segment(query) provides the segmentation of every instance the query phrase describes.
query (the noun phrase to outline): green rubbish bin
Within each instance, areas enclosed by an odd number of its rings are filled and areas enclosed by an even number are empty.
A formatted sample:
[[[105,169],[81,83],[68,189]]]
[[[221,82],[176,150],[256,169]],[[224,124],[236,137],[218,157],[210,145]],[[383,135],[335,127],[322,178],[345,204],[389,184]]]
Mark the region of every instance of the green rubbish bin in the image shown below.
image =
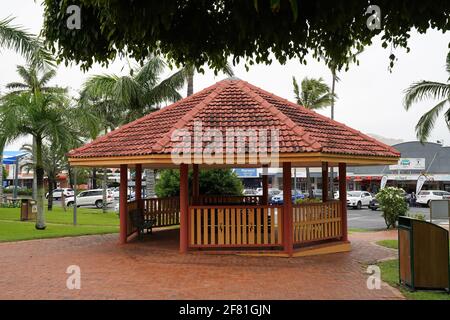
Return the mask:
[[[36,217],[37,210],[36,201],[35,201],[31,199],[21,199],[21,211],[20,220],[22,221],[26,221],[35,219]]]
[[[404,217],[399,217],[398,230],[399,279],[401,284],[408,287],[413,290],[419,289],[430,290],[444,290],[449,292],[450,282],[449,231],[435,224],[426,221]]]

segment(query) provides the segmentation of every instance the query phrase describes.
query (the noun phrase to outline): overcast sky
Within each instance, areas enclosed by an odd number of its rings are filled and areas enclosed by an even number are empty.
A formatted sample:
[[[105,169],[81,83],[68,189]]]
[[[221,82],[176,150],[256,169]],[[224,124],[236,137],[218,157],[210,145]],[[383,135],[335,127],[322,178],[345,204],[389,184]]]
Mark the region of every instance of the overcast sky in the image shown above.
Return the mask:
[[[404,89],[415,81],[428,80],[447,82],[448,76],[445,70],[445,60],[450,40],[450,35],[431,30],[425,36],[413,33],[409,43],[411,50],[408,54],[403,50],[394,51],[398,59],[391,74],[388,69],[390,51],[382,48],[378,39],[359,56],[360,64],[351,66],[349,71],[339,73],[341,80],[337,85],[336,91],[339,98],[336,104],[335,119],[363,132],[376,134],[389,138],[401,139],[407,141],[416,139],[414,127],[421,115],[435,104],[435,100],[416,105],[408,112],[404,110],[402,103]],[[234,71],[236,76],[275,94],[293,101],[292,75],[299,80],[305,77],[323,77],[331,86],[331,74],[323,63],[309,58],[306,67],[293,59],[283,66],[275,62],[271,66],[261,65],[254,66],[247,72],[242,64],[235,66]],[[15,24],[23,26],[33,33],[39,33],[43,22],[43,9],[40,5],[40,1],[28,0],[0,1],[0,19],[10,16],[16,17]],[[54,84],[68,87],[75,93],[88,76],[97,73],[125,73],[127,61],[116,61],[107,68],[95,66],[85,74],[75,65],[68,67],[60,66]],[[23,59],[14,52],[3,49],[0,53],[0,93],[5,91],[5,84],[18,80],[15,70],[17,65],[25,63]],[[213,72],[208,71],[204,74],[196,74],[193,90],[197,91],[224,78],[223,75],[214,76]],[[430,141],[443,140],[446,145],[450,145],[450,133],[441,115],[431,136]],[[18,149],[24,141],[20,140],[7,147],[6,150]],[[319,111],[329,117],[330,109]],[[185,97],[185,88],[181,93]]]

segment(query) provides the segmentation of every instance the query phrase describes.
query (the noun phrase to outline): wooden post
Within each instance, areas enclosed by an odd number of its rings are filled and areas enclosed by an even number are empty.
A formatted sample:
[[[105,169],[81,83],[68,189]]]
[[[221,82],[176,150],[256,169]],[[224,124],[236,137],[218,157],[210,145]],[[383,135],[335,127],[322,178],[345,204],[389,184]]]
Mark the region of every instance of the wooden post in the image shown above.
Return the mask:
[[[346,164],[344,163],[339,163],[339,197],[341,208],[342,230],[342,241],[348,241],[347,215],[347,198],[346,175]]]
[[[189,195],[188,188],[188,164],[181,164],[180,167],[180,253],[186,253],[188,248],[188,205],[189,207],[188,200]]]
[[[268,166],[266,165],[263,166],[262,181],[262,187],[263,191],[262,198],[262,204],[264,205],[268,205],[269,200],[268,187]]]
[[[135,199],[137,203],[138,208],[143,208],[142,203],[142,165],[140,164],[136,164],[135,169]]]
[[[119,199],[119,204],[120,226],[120,236],[119,238],[120,244],[125,244],[127,241],[127,216],[128,212],[127,203],[128,176],[128,168],[126,164],[124,165],[120,165],[120,176]]]
[[[291,162],[284,162],[283,165],[283,233],[284,237],[283,241],[284,247],[284,251],[291,257],[293,253],[293,243],[292,208],[292,194],[291,190],[292,186],[291,175]]]
[[[193,174],[192,185],[193,189],[192,192],[193,204],[196,204],[196,202],[199,196],[199,165],[197,164],[193,164]]]
[[[324,202],[328,201],[328,182],[329,184],[328,177],[328,162],[322,162],[322,202]]]

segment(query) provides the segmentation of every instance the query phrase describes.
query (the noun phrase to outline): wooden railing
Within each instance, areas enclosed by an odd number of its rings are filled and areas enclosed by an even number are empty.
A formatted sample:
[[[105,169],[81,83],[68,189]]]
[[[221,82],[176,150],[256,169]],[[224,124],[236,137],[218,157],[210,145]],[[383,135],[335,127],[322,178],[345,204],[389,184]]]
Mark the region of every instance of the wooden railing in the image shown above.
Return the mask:
[[[190,234],[189,243],[190,247],[255,247],[282,246],[282,224],[283,215],[282,206],[258,206],[189,206],[189,218]]]
[[[293,234],[294,243],[302,243],[336,238],[340,238],[342,234],[341,206],[339,201],[329,201],[324,203],[309,203],[293,205]]]
[[[153,198],[143,199],[144,209],[144,213],[147,219],[149,215],[156,217],[156,223],[155,227],[159,227],[170,226],[179,224],[180,211],[179,198],[177,197],[170,197],[166,198]]]
[[[201,195],[193,198],[192,199],[191,203],[195,205],[257,205],[261,204],[262,196],[237,196],[215,195]]]
[[[134,227],[130,217],[130,211],[138,208],[138,204],[137,201],[129,201],[131,202],[127,202],[127,236],[129,236],[138,230]]]

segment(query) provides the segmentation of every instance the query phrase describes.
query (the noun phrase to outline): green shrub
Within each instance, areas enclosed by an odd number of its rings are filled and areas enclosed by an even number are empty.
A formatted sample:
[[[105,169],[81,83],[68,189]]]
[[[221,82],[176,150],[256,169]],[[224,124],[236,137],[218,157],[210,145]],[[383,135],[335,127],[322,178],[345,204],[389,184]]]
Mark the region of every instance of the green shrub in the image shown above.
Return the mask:
[[[399,216],[403,216],[407,213],[408,207],[404,199],[404,192],[402,189],[393,187],[386,187],[379,191],[379,192],[376,196],[382,211],[382,215],[385,221],[386,225],[388,229],[391,227],[395,228]]]
[[[407,214],[407,216],[415,219],[425,221],[426,219],[425,220],[425,215],[422,213],[416,213],[414,214]]]
[[[200,170],[199,175],[199,189],[201,195],[242,195],[243,189],[243,185],[241,181],[233,171],[229,169],[209,169],[207,170]],[[179,178],[180,180],[179,170],[174,170],[171,169],[167,170],[161,170],[160,177],[155,186],[155,192],[158,197],[167,197],[178,196],[180,191],[179,188]],[[189,174],[189,191],[192,192],[192,171]]]

